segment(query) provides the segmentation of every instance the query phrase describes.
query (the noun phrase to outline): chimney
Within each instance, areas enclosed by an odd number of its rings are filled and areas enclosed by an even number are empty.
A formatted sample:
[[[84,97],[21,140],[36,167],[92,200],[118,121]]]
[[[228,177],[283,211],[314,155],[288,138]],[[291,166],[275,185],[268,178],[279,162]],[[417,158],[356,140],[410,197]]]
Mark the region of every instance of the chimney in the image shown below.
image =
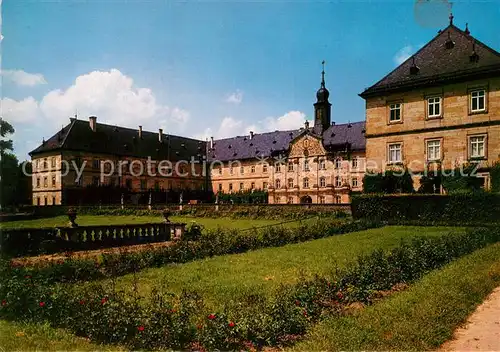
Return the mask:
[[[161,144],[163,140],[163,138],[162,140],[163,130],[160,128],[159,130],[158,139]]]
[[[214,139],[213,135],[212,137],[209,138],[211,138],[210,145],[210,149],[213,149]]]
[[[138,134],[140,139],[142,139],[142,126],[137,126],[139,127]]]
[[[254,135],[254,132],[252,131],[250,131],[250,139],[253,139]]]
[[[89,125],[92,131],[95,132],[96,130],[96,123],[97,117],[95,116],[90,116],[89,119]]]

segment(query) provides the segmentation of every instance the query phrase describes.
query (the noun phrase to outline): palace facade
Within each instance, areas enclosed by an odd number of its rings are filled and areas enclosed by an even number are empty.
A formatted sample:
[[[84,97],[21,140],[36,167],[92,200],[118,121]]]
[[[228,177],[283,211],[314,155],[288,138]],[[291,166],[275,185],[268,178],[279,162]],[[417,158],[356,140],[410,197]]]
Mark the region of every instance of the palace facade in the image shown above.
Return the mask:
[[[500,159],[500,54],[472,36],[467,26],[464,31],[453,25],[453,17],[450,15],[450,25],[440,32],[428,43],[394,70],[359,95],[366,100],[366,147],[369,170],[380,171],[389,168],[404,166],[421,175],[426,171],[454,169],[464,164],[475,164],[478,168],[479,176],[483,177],[485,188],[489,187],[489,167]],[[413,179],[418,190],[420,176],[416,175]]]

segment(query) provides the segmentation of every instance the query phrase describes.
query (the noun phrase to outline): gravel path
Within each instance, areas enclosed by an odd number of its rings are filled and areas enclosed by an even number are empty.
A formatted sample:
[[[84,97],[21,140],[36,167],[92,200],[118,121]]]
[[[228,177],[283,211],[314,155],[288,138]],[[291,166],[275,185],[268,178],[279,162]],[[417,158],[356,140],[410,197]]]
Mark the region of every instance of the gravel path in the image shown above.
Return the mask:
[[[454,338],[441,346],[440,351],[500,351],[500,287],[497,287],[468,319],[464,327],[460,328],[455,331]]]

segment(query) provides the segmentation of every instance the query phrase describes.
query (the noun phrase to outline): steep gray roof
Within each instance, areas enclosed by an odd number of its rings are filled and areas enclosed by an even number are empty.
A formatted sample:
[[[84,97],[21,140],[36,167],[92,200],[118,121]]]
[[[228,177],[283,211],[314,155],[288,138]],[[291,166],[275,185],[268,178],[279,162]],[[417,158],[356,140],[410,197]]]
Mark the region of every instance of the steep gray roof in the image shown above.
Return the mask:
[[[362,92],[359,96],[366,97],[371,95],[382,94],[387,91],[398,89],[410,88],[426,84],[436,84],[448,81],[457,81],[461,79],[466,79],[473,75],[500,75],[500,53],[494,50],[471,36],[468,30],[464,31],[451,24],[399,66],[376,83]],[[411,66],[418,66],[418,72],[411,73]],[[474,51],[477,56],[477,60],[470,59]],[[450,41],[454,45],[447,46]]]
[[[304,129],[296,129],[298,130],[278,131],[256,134],[251,138],[248,136],[240,136],[216,140],[214,142],[213,148],[209,150],[208,159],[224,161],[262,158],[266,158],[281,154],[285,154],[288,150],[292,141],[304,131]],[[351,150],[365,150],[366,141],[364,136],[365,122],[355,122],[355,123],[332,125],[323,133],[323,144],[327,150],[344,150],[346,147]],[[310,130],[312,134],[312,128]]]
[[[71,118],[71,122],[37,148],[29,153],[31,156],[44,152],[56,150],[67,150],[108,154],[146,158],[150,155],[152,159],[184,160],[188,160],[193,156],[204,155],[206,148],[206,142],[188,138],[173,135],[163,134],[162,141],[160,144],[158,132],[154,132],[142,131],[142,138],[139,137],[137,129],[126,128],[99,123],[96,124],[96,132],[92,131],[88,121],[80,120]]]

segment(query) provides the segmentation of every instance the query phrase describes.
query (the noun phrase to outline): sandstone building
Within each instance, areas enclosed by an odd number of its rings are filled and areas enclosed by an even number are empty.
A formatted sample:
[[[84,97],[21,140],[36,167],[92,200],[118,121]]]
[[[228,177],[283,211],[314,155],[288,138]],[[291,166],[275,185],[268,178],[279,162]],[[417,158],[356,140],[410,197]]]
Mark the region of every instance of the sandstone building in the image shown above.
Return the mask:
[[[314,104],[314,125],[310,127],[307,121],[302,129],[256,134],[250,131],[249,135],[210,141],[208,149],[209,160],[217,160],[222,163],[212,168],[211,181],[214,192],[231,192],[258,189],[268,190],[269,203],[279,204],[290,203],[349,203],[351,191],[361,191],[364,174],[365,154],[365,122],[357,122],[337,125],[331,121],[331,105],[329,101],[329,91],[326,89],[323,70],[321,85],[316,95],[318,100]]]
[[[428,43],[394,70],[359,95],[366,100],[366,143],[368,170],[379,171],[396,166],[405,166],[414,172],[422,174],[427,170],[449,170],[461,165],[470,163],[477,164],[480,176],[484,178],[484,185],[488,188],[489,180],[488,168],[500,158],[500,54],[473,37],[467,27],[462,30],[453,25],[453,17],[450,15],[450,25],[439,33]],[[417,189],[420,177],[416,175],[415,180]]]

